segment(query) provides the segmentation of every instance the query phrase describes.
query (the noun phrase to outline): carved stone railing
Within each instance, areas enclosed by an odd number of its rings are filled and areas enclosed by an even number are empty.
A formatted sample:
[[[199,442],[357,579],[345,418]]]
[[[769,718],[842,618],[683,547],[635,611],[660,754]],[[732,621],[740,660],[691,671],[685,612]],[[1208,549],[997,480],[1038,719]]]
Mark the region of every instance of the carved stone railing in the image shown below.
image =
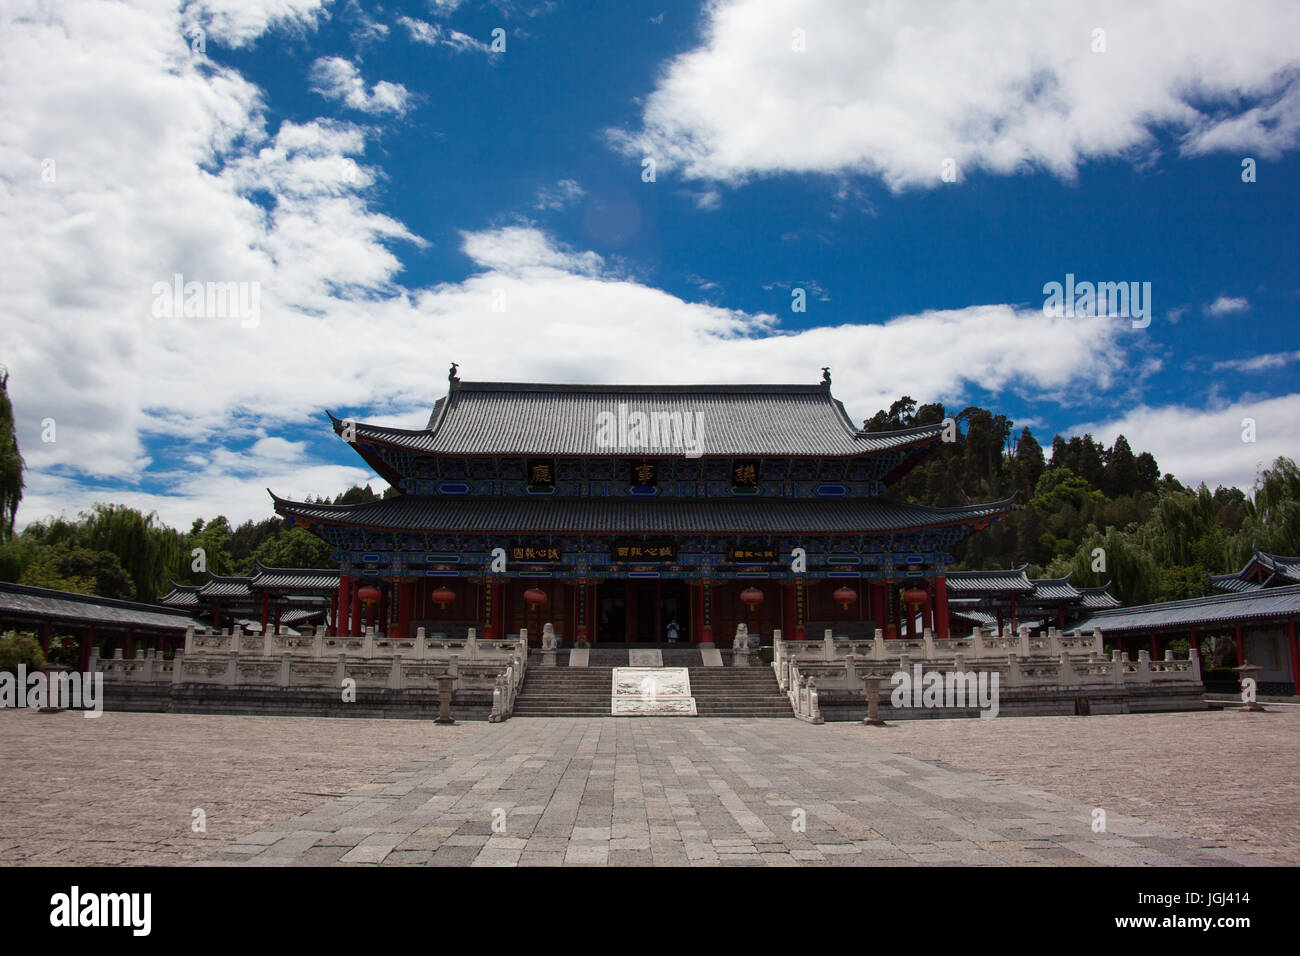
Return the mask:
[[[781,689],[789,697],[794,714],[798,719],[817,724],[823,723],[820,706],[816,679],[800,671],[799,662],[792,657],[785,657],[784,662],[784,679],[778,678],[781,682]]]
[[[1083,655],[1103,653],[1102,635],[1098,628],[1087,634],[1075,632],[1064,634],[1054,627],[1038,635],[1033,635],[1026,624],[1013,636],[1009,625],[1000,636],[989,629],[975,628],[968,637],[936,640],[927,628],[919,639],[886,640],[881,629],[876,628],[874,640],[835,640],[832,629],[825,629],[823,640],[781,641],[779,630],[774,635],[774,644],[786,644],[786,652],[806,661],[828,662],[850,657],[880,661],[896,659],[903,654],[926,661],[951,660],[959,653],[973,660],[1005,660],[1010,653],[1026,658],[1035,657],[1059,658],[1059,654]]]
[[[935,641],[927,630],[919,641],[885,641],[878,629],[873,641],[836,641],[828,629],[822,641],[786,641],[775,631],[773,667],[779,685],[799,711],[801,681],[811,678],[820,689],[861,693],[866,675],[888,678],[898,671],[912,673],[915,665],[922,664],[924,670],[950,670],[960,672],[998,671],[1003,688],[1063,687],[1201,685],[1199,654],[1193,648],[1188,659],[1175,659],[1169,650],[1163,660],[1152,661],[1148,651],[1140,651],[1137,662],[1116,650],[1109,659],[1102,655],[1102,632],[1063,634],[1053,627],[1036,636],[1023,626],[1014,637],[1008,628],[1000,637],[977,627],[968,638]]]
[[[275,633],[269,629],[265,635],[245,634],[240,626],[216,631],[192,627],[186,630],[186,655],[239,653],[265,657],[275,657],[286,654],[301,655],[317,658],[332,658],[342,654],[366,659],[400,657],[415,660],[444,660],[452,658],[509,662],[522,642],[526,642],[526,632],[518,640],[478,638],[474,629],[470,628],[465,638],[429,637],[421,627],[413,638],[380,636],[372,626],[359,636],[341,636],[328,634],[325,626],[318,626],[312,634]]]
[[[520,657],[516,657],[504,672],[498,673],[493,690],[493,698],[491,712],[488,718],[490,722],[501,722],[512,716],[515,702],[526,675],[527,652]]]
[[[99,659],[97,648],[91,650],[91,670],[103,673],[106,682],[134,684],[206,684],[230,687],[337,688],[350,678],[358,689],[421,690],[437,691],[437,677],[450,673],[456,678],[454,689],[495,692],[499,674],[510,672],[511,690],[502,712],[508,716],[513,707],[513,697],[522,683],[527,655],[526,633],[517,640],[477,640],[472,628],[465,639],[428,639],[421,632],[407,641],[377,638],[372,628],[359,638],[328,636],[323,626],[310,635],[273,634],[247,635],[238,627],[218,632],[192,628],[187,631],[185,651],[177,650],[171,660],[163,660],[151,648],[126,659],[118,648],[112,658]]]

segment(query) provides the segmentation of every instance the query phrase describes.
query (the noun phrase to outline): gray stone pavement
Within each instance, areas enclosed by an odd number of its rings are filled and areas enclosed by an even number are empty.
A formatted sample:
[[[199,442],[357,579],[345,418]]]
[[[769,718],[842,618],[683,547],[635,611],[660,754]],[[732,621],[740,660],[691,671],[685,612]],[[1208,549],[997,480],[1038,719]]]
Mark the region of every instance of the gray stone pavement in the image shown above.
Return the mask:
[[[867,728],[812,726],[792,720],[650,718],[548,718],[473,727],[433,742],[418,758],[305,812],[235,839],[203,865],[775,865],[1231,865],[1267,862],[1264,858],[1157,823],[1108,810],[1105,832],[1093,832],[1093,807],[1031,786],[895,751],[899,739]],[[966,721],[974,732],[991,733],[1001,721]]]

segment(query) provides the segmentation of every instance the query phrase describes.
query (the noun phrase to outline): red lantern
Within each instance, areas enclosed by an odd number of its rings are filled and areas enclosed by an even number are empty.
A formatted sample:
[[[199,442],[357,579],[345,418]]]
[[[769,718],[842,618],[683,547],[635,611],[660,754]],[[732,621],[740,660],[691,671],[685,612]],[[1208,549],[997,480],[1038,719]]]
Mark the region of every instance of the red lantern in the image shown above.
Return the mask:
[[[747,605],[750,611],[754,611],[757,605],[762,603],[764,599],[764,595],[762,591],[752,586],[743,591],[740,595],[740,600]]]
[[[540,589],[536,588],[529,588],[523,593],[523,598],[528,604],[538,606],[544,605],[548,600],[546,593]]]
[[[440,609],[444,609],[449,604],[455,601],[455,593],[450,589],[444,586],[435,590],[431,596],[433,601],[438,604]]]
[[[842,586],[835,591],[833,595],[834,600],[841,605],[844,610],[848,610],[848,605],[856,601],[858,597],[857,592],[853,589],[846,586]]]
[[[927,603],[928,597],[927,593],[924,589],[917,587],[913,587],[904,592],[903,598],[905,602],[915,610],[923,606]]]
[[[377,604],[381,599],[381,592],[379,588],[372,586],[366,586],[359,589],[357,593],[360,602],[364,604]]]

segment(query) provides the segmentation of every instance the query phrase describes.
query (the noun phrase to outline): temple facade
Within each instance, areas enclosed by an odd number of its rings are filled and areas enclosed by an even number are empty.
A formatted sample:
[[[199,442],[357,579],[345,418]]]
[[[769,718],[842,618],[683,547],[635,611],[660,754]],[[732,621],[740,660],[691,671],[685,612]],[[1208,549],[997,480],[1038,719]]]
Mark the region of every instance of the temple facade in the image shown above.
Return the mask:
[[[341,634],[412,635],[419,626],[432,634],[513,637],[526,627],[535,644],[545,622],[568,644],[729,642],[739,623],[762,635],[781,628],[786,638],[879,626],[889,638],[908,636],[920,620],[939,640],[948,637],[946,570],[957,542],[1010,512],[1011,500],[936,509],[889,499],[882,494],[953,431],[943,423],[882,434],[857,428],[831,393],[829,373],[816,385],[619,386],[462,382],[452,366],[447,395],[437,401],[425,428],[411,431],[330,417],[335,432],[400,493],[367,504],[335,505],[271,498],[286,523],[314,532],[334,547],[341,568],[329,618]]]

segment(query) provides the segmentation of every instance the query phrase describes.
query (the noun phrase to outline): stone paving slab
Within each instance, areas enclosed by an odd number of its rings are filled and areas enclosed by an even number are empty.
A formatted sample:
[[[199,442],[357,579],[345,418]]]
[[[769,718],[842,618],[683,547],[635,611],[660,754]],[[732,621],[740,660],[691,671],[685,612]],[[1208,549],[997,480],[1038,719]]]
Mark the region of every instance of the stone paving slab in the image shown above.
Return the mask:
[[[431,808],[428,814],[396,813],[338,862],[494,866],[636,866],[662,864],[724,866],[883,865],[1240,865],[1264,862],[1263,858],[1118,811],[1109,812],[1105,832],[1093,832],[1092,807],[1044,789],[887,749],[888,740],[872,728],[822,728],[793,721],[718,719],[690,724],[669,718],[543,718],[514,720],[429,752],[391,773],[414,806]],[[329,803],[252,836],[266,845],[245,839],[216,855],[217,860],[247,865],[305,857],[339,838],[325,829],[338,815],[338,803]],[[391,806],[392,792],[358,788],[352,794],[354,811],[370,803]],[[548,754],[545,783],[534,756]]]
[[[1300,707],[1254,715],[1237,711],[1123,716],[910,721],[879,729],[837,723],[814,727],[791,720],[534,719],[437,727],[425,721],[105,713],[100,719],[0,709],[0,864],[159,865],[205,860],[216,865],[523,865],[1082,865],[1213,864],[1259,860],[1234,851],[1252,850],[1278,863],[1300,863]],[[1107,810],[1107,833],[1091,833],[1091,810]],[[206,811],[207,832],[191,831],[192,809]],[[793,829],[794,810],[802,810],[806,829]]]

